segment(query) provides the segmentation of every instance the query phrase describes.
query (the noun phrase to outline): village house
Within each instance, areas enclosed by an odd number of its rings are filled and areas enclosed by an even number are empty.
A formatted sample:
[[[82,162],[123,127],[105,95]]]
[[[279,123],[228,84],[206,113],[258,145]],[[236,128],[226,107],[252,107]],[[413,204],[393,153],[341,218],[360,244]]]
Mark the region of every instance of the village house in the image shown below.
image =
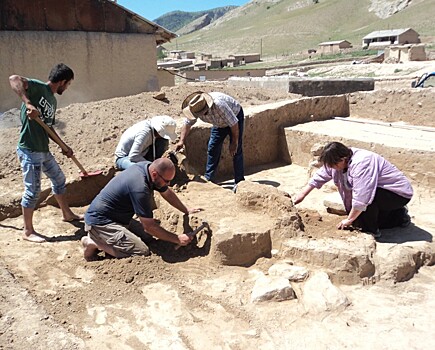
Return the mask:
[[[235,66],[244,65],[249,63],[258,62],[260,61],[260,54],[258,53],[255,53],[251,54],[239,54],[229,55],[229,58],[234,60],[233,66],[234,65]]]
[[[166,57],[168,54],[168,50],[162,45],[158,45],[157,48],[157,57]]]
[[[8,77],[12,74],[17,74],[46,81],[50,70],[54,64],[62,62],[74,69],[75,79],[67,94],[59,98],[59,106],[66,105],[76,102],[86,102],[135,94],[146,91],[156,91],[161,88],[159,75],[169,73],[157,70],[157,46],[176,38],[175,34],[152,22],[147,20],[112,1],[104,0],[59,0],[55,2],[50,0],[29,1],[25,0],[1,0],[0,5],[0,73],[0,112],[20,105],[8,82]]]
[[[350,42],[346,40],[338,40],[340,41],[335,41],[323,42],[318,44],[319,48],[319,53],[322,54],[329,54],[338,53],[345,49],[352,48],[352,46]]]
[[[405,62],[414,61],[423,61],[427,60],[427,56],[425,50],[425,44],[407,44],[405,45],[396,45],[390,46],[385,49],[384,57],[385,61],[401,63]]]
[[[419,38],[419,34],[414,30],[410,28],[402,29],[385,30],[375,31],[367,35],[363,38],[362,47],[368,49],[382,49],[388,46],[392,45],[413,44],[417,44],[421,42]]]

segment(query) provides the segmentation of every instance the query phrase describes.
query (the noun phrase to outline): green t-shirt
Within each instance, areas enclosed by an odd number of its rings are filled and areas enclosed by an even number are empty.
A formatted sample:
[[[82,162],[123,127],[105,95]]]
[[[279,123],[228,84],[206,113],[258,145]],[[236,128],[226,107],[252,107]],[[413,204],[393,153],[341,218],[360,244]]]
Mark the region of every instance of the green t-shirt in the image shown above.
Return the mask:
[[[55,125],[55,114],[57,106],[57,101],[48,84],[35,79],[28,79],[28,84],[27,95],[31,103],[37,108],[40,113],[40,117],[44,123],[50,126]],[[44,128],[35,121],[29,119],[26,113],[26,107],[24,103],[21,106],[21,112],[20,116],[22,124],[18,143],[18,147],[38,152],[49,152],[49,138]]]

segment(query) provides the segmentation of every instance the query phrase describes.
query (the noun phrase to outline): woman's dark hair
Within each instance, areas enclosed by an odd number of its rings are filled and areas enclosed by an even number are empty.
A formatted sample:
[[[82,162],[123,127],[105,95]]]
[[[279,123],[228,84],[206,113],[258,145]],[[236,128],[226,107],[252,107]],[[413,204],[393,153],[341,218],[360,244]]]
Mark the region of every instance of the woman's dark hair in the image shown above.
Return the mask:
[[[339,142],[329,142],[324,148],[320,156],[319,161],[328,166],[332,166],[340,162],[344,157],[349,159],[352,154],[351,149]]]
[[[74,79],[74,74],[71,68],[70,68],[66,65],[63,63],[59,63],[54,66],[50,72],[48,80],[53,83],[56,83],[64,80],[69,81],[73,79]]]

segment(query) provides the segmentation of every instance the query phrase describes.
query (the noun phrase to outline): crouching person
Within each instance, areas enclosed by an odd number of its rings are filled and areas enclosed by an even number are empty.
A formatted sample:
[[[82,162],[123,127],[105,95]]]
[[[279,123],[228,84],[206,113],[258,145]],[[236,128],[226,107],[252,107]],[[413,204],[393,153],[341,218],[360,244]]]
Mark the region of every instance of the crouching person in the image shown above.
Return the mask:
[[[82,244],[84,248],[84,258],[88,261],[94,260],[100,250],[116,258],[122,258],[134,255],[150,255],[149,249],[145,242],[151,240],[153,236],[160,239],[184,246],[190,243],[192,238],[185,234],[177,235],[162,228],[153,218],[153,210],[155,206],[153,194],[156,189],[167,202],[186,215],[200,211],[200,209],[188,209],[168,186],[175,175],[175,168],[172,162],[166,158],[160,158],[152,162],[141,162],[133,165],[112,179],[102,190],[92,202],[85,215],[85,228],[89,235],[82,238]],[[138,215],[141,225],[141,231],[134,227],[135,220],[132,220],[134,214]]]

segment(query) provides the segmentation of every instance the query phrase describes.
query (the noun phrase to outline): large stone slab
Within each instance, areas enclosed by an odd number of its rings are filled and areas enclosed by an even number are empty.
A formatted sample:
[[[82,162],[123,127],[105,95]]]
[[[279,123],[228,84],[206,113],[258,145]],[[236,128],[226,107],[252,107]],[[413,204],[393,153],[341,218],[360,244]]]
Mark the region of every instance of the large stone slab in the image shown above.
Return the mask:
[[[357,236],[346,239],[336,239],[328,238],[320,239],[296,238],[291,239],[283,243],[282,250],[279,254],[286,258],[291,259],[294,263],[306,266],[321,268],[328,272],[333,282],[341,284],[355,284],[360,283],[364,279],[370,279],[375,276],[376,269],[373,259],[373,255],[376,249],[376,245],[372,237],[367,235]]]
[[[369,91],[374,90],[375,81],[371,78],[363,78],[353,79],[345,78],[341,79],[307,78],[302,78],[300,79],[289,79],[289,93],[293,93],[300,94],[304,96],[319,96],[336,95],[350,93],[358,91]]]
[[[327,143],[331,141],[338,141],[350,146],[362,148],[373,151],[383,156],[403,171],[412,179],[424,184],[429,188],[435,186],[435,173],[433,165],[433,157],[435,150],[434,132],[427,129],[397,124],[392,125],[360,119],[352,119],[345,118],[315,122],[311,122],[285,128],[285,135],[286,143],[292,163],[304,166],[308,166],[312,158],[310,151],[315,143]]]

